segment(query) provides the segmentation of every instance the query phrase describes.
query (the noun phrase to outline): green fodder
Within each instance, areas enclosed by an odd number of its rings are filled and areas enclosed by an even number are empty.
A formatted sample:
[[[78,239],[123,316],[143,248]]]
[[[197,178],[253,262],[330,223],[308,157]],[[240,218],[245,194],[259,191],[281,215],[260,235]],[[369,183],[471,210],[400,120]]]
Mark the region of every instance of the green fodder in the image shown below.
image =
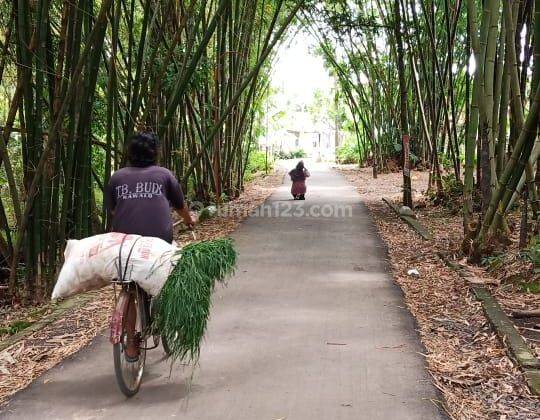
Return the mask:
[[[205,332],[210,312],[211,296],[216,281],[223,281],[225,277],[233,273],[236,263],[236,252],[230,239],[217,239],[188,245],[180,251],[182,255],[179,261],[173,269],[161,291],[155,300],[156,310],[153,322],[153,328],[167,341],[170,351],[170,357],[175,360],[197,361],[200,353],[200,344]]]

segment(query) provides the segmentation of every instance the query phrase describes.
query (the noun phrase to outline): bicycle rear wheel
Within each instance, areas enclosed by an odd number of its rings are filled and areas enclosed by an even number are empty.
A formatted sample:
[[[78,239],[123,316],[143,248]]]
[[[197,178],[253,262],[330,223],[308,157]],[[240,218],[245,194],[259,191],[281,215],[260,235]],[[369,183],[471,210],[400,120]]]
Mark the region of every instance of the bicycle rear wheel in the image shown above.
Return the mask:
[[[115,372],[118,385],[122,393],[128,397],[134,396],[139,390],[144,370],[146,353],[146,333],[145,329],[147,324],[145,308],[144,307],[144,297],[140,289],[136,288],[129,290],[122,290],[118,300],[117,309],[122,311],[122,329],[119,343],[113,344],[113,353]],[[127,351],[128,341],[131,341],[132,347],[136,349],[137,357],[128,357]]]

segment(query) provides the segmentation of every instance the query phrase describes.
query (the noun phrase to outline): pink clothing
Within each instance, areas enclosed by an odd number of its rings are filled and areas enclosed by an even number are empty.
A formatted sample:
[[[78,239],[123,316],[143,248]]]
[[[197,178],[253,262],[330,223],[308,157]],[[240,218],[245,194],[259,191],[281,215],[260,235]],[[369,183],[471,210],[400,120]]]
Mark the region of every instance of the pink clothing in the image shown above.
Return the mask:
[[[305,180],[299,180],[293,181],[293,183],[291,189],[291,193],[294,197],[294,195],[298,195],[305,194],[307,189],[306,185]],[[304,168],[304,174],[305,178],[309,178],[310,174],[308,170]]]
[[[307,189],[306,186],[305,180],[301,180],[303,181],[297,181],[293,182],[291,189],[291,194],[294,195],[305,194]]]

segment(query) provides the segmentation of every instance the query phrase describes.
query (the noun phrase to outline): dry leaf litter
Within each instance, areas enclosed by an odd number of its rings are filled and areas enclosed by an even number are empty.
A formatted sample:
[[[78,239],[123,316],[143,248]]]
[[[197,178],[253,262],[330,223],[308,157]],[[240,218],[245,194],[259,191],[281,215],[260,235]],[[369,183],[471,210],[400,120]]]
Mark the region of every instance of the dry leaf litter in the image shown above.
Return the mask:
[[[373,217],[380,233],[387,246],[394,278],[403,291],[408,308],[416,319],[420,336],[426,350],[425,359],[434,384],[440,390],[444,400],[443,407],[452,419],[540,419],[540,398],[531,395],[520,369],[507,355],[504,348],[490,327],[483,313],[481,305],[471,294],[465,281],[438,257],[438,253],[450,256],[457,253],[462,236],[462,223],[460,215],[453,215],[441,208],[426,207],[417,211],[419,221],[434,233],[434,241],[424,241],[410,229],[381,201],[381,197],[400,199],[402,178],[401,173],[380,174],[377,179],[373,179],[370,168],[359,169],[348,165],[337,167],[347,180],[356,186]],[[538,307],[538,295],[516,292],[515,288],[490,288],[506,310],[512,307]],[[424,200],[422,192],[427,189],[428,172],[412,172],[412,183],[415,203]],[[480,270],[482,278],[487,280],[488,285],[500,282],[484,270]],[[419,272],[419,276],[411,276],[406,273],[413,268]]]

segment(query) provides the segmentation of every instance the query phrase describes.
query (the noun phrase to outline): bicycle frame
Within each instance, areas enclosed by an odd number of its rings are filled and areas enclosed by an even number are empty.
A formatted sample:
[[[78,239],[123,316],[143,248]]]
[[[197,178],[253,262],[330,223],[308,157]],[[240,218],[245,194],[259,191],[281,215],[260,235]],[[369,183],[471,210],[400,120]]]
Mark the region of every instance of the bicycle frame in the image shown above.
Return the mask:
[[[113,356],[116,379],[122,393],[128,397],[132,397],[138,392],[143,375],[147,351],[158,347],[160,343],[160,335],[152,331],[152,311],[150,298],[138,284],[132,280],[129,261],[136,242],[140,237],[134,241],[124,262],[122,256],[122,252],[125,236],[120,247],[117,262],[117,278],[112,282],[115,287],[114,294],[114,307],[110,320],[110,334],[109,339],[113,347]],[[163,348],[167,355],[171,351],[163,338]],[[147,347],[147,340],[152,337],[155,344],[151,347]],[[116,294],[116,284],[121,290]],[[132,355],[128,355],[130,351]]]
[[[120,343],[122,336],[125,311],[130,300],[131,294],[137,293],[139,286],[133,282],[120,282],[116,281],[112,284],[119,284],[121,288],[118,298],[115,292],[115,302],[110,321],[110,329],[109,340],[112,345]],[[150,330],[151,318],[148,318],[149,312],[140,328],[143,330],[143,338],[147,338],[153,335],[154,336],[154,345],[150,347],[143,347],[144,350],[151,350],[157,348],[159,345],[159,340],[156,335],[152,334]]]

